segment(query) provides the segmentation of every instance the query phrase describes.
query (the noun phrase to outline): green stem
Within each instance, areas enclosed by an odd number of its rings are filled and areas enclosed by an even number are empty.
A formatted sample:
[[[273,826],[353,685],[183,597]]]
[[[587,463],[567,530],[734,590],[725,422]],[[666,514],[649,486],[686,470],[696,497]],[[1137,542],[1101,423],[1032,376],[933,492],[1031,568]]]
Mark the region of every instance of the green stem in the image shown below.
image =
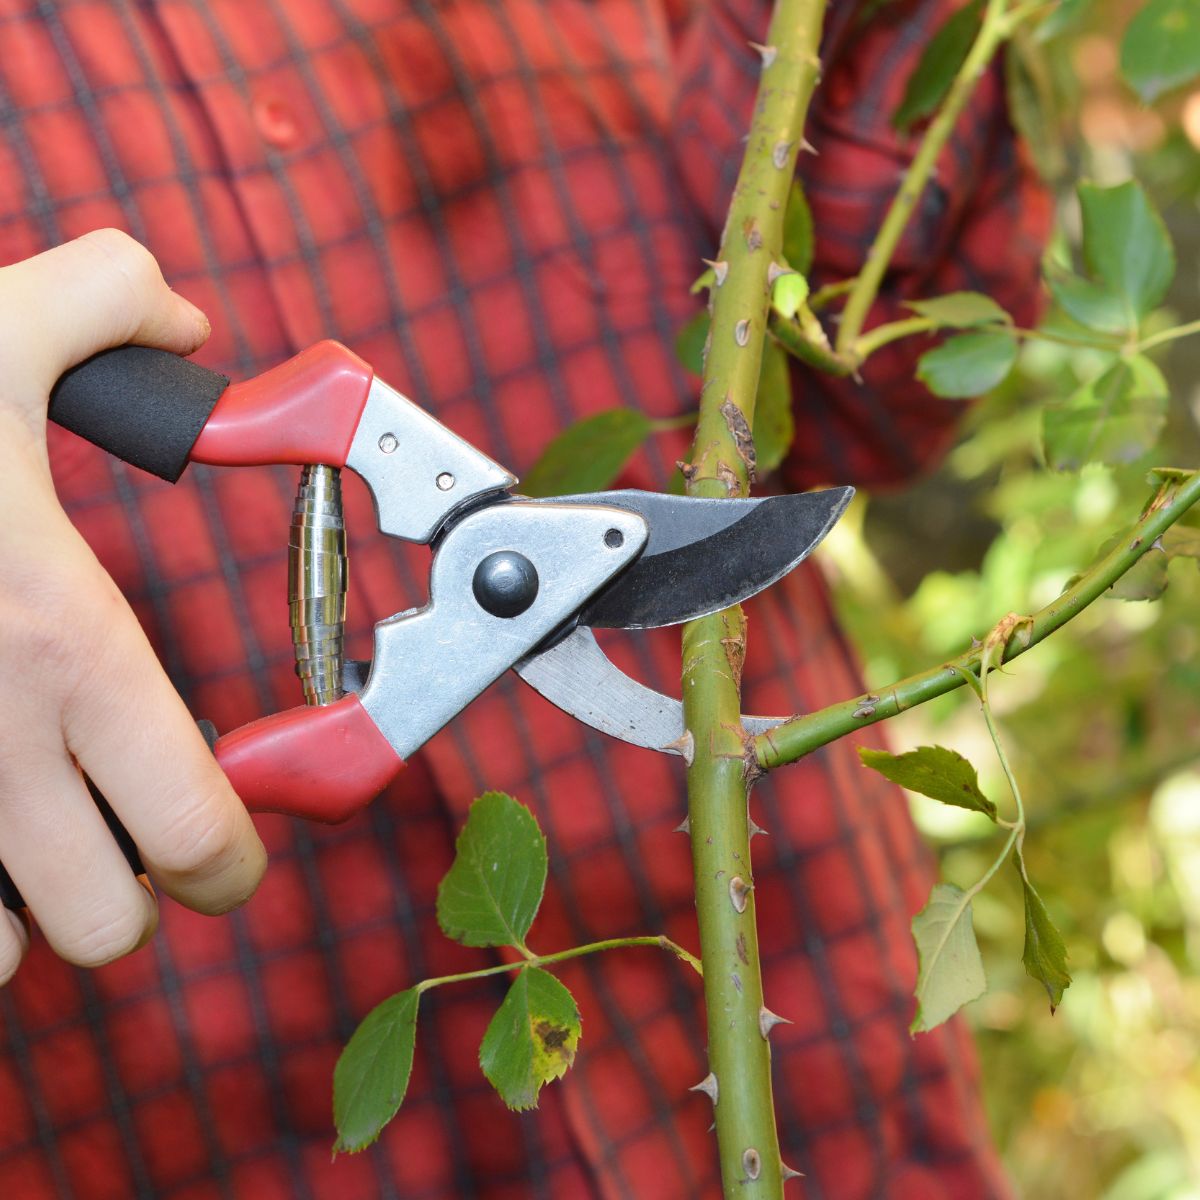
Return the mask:
[[[699,931],[703,957],[710,1075],[704,1086],[712,1098],[725,1197],[782,1200],[784,1179],[772,1096],[769,1043],[770,1015],[764,1008],[752,882],[747,801],[747,750],[740,718],[740,677],[745,648],[745,622],[739,607],[685,625],[683,636],[684,720],[694,747],[688,773],[689,814]],[[754,404],[770,310],[771,266],[782,262],[782,225],[808,108],[820,69],[818,54],[825,0],[777,0],[762,52],[762,72],[749,135],[716,260],[720,264],[710,293],[711,325],[705,356],[699,418],[687,481],[688,494],[712,497],[745,496],[751,475]]]
[[[859,365],[866,360],[871,354],[885,345],[908,336],[930,332],[938,328],[938,323],[926,317],[914,317],[884,324],[876,327],[858,339],[855,350]]]
[[[845,376],[850,374],[853,368],[850,364],[838,358],[831,348],[821,345],[809,338],[795,320],[784,317],[772,310],[769,316],[770,333],[790,355],[807,364],[834,376]]]
[[[650,422],[651,433],[667,432],[690,427],[696,424],[697,416],[693,411],[673,417],[655,419]]]
[[[896,248],[962,110],[1000,44],[1012,31],[1006,16],[1006,0],[988,0],[979,32],[952,84],[943,105],[931,122],[870,249],[843,311],[836,344],[838,357],[861,362],[858,343],[865,322]]]
[[[811,294],[808,301],[810,310],[815,313],[828,306],[831,301],[850,292],[856,283],[856,278],[848,279],[825,285]]]
[[[1195,334],[1200,332],[1200,319],[1186,324],[1162,331],[1138,342],[1135,347],[1136,352],[1142,352],[1153,347]]]
[[[532,966],[540,967],[607,950],[640,946],[655,946],[668,950],[703,977],[703,968],[701,962],[686,950],[666,937],[661,935],[606,939],[546,955],[532,954],[522,961],[500,964],[487,968],[423,980],[415,986],[414,990],[421,993],[446,984],[478,979]]]
[[[962,685],[966,674],[978,676],[983,648],[978,646],[946,663],[873,692],[793,719],[755,738],[753,744],[759,767],[768,769],[787,764],[840,737],[946,693]],[[1200,472],[1175,474],[1164,483],[1133,530],[1129,541],[1123,540],[1055,600],[1030,618],[1026,637],[1009,640],[1003,659],[1008,662],[1061,627],[1111,587],[1200,497]]]

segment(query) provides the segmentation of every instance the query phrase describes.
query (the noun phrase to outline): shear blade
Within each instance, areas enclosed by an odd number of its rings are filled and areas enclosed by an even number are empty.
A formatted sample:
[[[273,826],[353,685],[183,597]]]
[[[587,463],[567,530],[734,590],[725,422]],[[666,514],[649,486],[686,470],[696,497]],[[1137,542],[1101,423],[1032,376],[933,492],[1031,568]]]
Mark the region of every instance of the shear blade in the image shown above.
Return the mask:
[[[630,678],[606,657],[590,630],[581,627],[546,650],[534,652],[513,666],[517,674],[550,702],[588,726],[633,745],[690,758],[681,701],[662,694]],[[749,734],[760,734],[788,719],[743,716],[743,726]]]
[[[713,613],[747,599],[780,579],[806,558],[842,514],[854,493],[854,488],[842,487],[819,492],[738,500],[693,498],[630,490],[555,498],[551,504],[606,504],[642,515],[650,527],[649,539],[642,555],[584,606],[578,617],[580,625],[632,629],[667,626]]]

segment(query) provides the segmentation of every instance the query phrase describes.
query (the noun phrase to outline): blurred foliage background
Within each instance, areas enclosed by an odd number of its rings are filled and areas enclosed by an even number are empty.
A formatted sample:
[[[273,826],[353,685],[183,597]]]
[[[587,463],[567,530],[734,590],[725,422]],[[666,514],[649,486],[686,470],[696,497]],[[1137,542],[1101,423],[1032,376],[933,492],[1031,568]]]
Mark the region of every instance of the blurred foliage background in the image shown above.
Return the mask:
[[[1031,874],[1068,944],[1073,982],[1056,1016],[1021,965],[1022,903],[1016,873],[1006,872],[975,901],[975,922],[988,974],[989,993],[965,1010],[978,1038],[991,1121],[1013,1178],[1024,1197],[1116,1200],[1200,1200],[1200,574],[1193,559],[1169,564],[1169,588],[1155,603],[1104,600],[1007,670],[991,689],[1031,817],[1026,849]],[[1153,489],[1145,480],[1149,466],[1200,467],[1200,339],[1184,339],[1151,352],[1171,384],[1170,417],[1156,450],[1135,464],[1056,474],[1043,464],[1039,409],[1097,374],[1096,352],[1038,342],[1024,345],[1017,373],[966,414],[960,441],[937,474],[901,494],[861,496],[823,555],[844,618],[858,644],[870,687],[884,685],[960,651],[1009,611],[1029,612],[1052,600],[1110,536],[1134,520]],[[1080,220],[1073,188],[1080,178],[1111,185],[1136,176],[1164,214],[1180,264],[1168,301],[1175,323],[1200,317],[1200,84],[1178,87],[1147,107],[1121,79],[1120,36],[1140,4],[1098,0],[1077,5],[1074,24],[1035,50],[1050,86],[1041,88],[1039,155],[1059,196],[1059,255],[1078,243]],[[889,722],[888,735],[896,751],[936,742],[956,748],[978,766],[984,789],[1004,810],[1009,799],[974,696],[964,688]],[[913,811],[941,858],[942,878],[968,887],[995,854],[995,830],[985,818],[917,799]]]

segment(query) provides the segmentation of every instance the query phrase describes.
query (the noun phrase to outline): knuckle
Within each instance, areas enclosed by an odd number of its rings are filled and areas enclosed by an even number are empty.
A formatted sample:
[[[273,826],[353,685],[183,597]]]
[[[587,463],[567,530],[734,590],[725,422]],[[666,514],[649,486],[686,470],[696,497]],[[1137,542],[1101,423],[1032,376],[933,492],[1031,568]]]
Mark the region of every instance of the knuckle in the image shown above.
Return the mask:
[[[181,880],[213,878],[234,867],[246,852],[247,821],[237,805],[216,786],[198,793],[182,806],[171,826],[169,838],[152,856],[156,869]]]
[[[130,953],[142,945],[156,924],[156,910],[149,911],[138,896],[132,902],[111,906],[88,914],[88,919],[69,930],[59,934],[55,941],[55,949],[61,957],[78,966],[92,968],[101,966]]]
[[[163,286],[163,277],[157,261],[148,249],[129,235],[113,227],[87,233],[84,238],[104,257],[110,267],[122,280],[135,306],[139,308],[148,303]]]

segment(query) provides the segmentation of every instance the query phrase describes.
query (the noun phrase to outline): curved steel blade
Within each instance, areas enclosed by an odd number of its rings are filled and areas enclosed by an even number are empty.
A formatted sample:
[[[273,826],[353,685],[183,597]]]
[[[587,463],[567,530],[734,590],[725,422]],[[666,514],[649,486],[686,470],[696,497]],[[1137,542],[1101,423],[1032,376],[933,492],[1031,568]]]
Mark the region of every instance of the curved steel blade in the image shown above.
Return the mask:
[[[665,626],[707,615],[746,599],[780,579],[802,561],[823,538],[844,511],[855,489],[844,487],[810,493],[735,500],[680,497],[635,490],[618,491],[554,498],[553,503],[600,505],[622,508],[644,517],[651,531],[643,554],[581,609],[578,622],[588,626],[632,629]]]
[[[681,703],[632,679],[610,661],[589,629],[580,627],[545,651],[536,651],[514,665],[514,670],[528,684],[562,710],[595,729],[634,745],[691,759],[690,739],[686,737]],[[764,732],[789,718],[743,717],[743,726],[751,735]]]

